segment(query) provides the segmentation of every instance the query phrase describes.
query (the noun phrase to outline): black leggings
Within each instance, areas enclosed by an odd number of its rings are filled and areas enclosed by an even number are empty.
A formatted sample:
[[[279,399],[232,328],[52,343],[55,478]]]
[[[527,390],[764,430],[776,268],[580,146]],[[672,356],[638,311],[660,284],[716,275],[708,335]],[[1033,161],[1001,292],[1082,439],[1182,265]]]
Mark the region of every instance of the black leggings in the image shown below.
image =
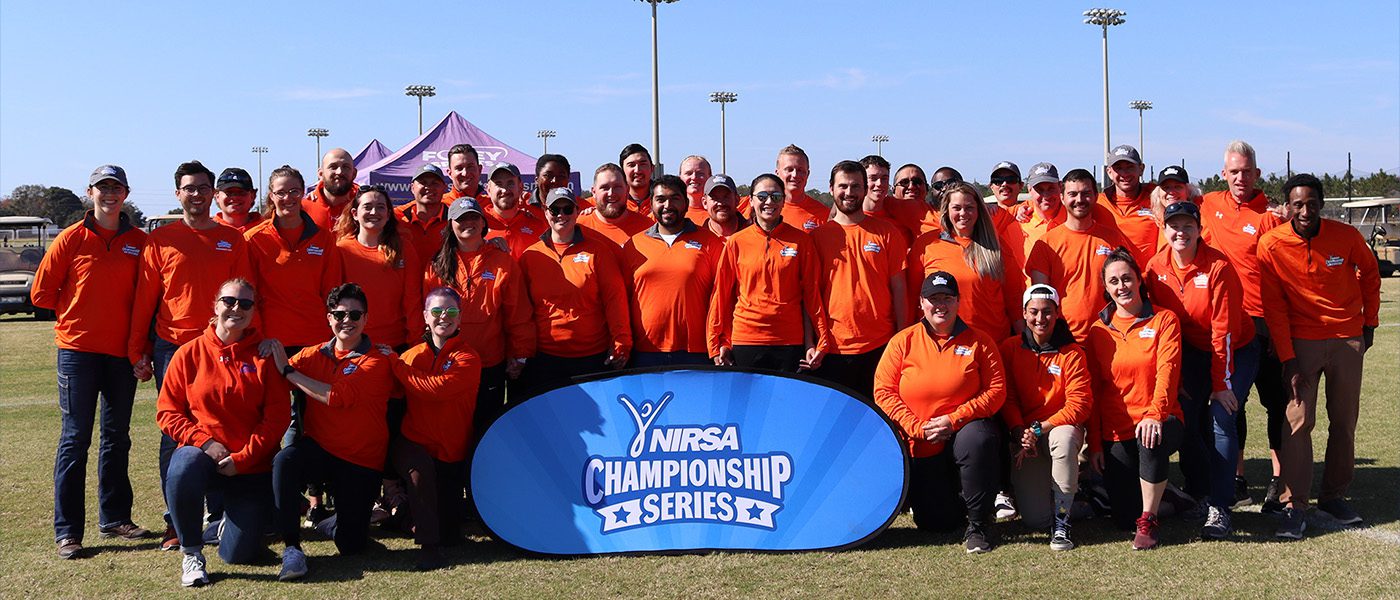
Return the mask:
[[[1262,333],[1255,338],[1261,343],[1259,368],[1254,384],[1261,405],[1265,408],[1267,416],[1267,433],[1270,449],[1278,451],[1281,447],[1286,420],[1285,412],[1288,399],[1288,394],[1284,386],[1281,363],[1273,350],[1271,339],[1267,336],[1267,329],[1262,317],[1253,317],[1256,331]],[[1240,434],[1240,448],[1244,447],[1247,436]],[[1236,420],[1242,426],[1246,421],[1242,416]]]
[[[1183,440],[1184,426],[1181,420],[1174,416],[1169,416],[1162,424],[1162,439],[1154,448],[1150,449],[1140,446],[1135,439],[1120,441],[1103,440],[1104,456],[1104,484],[1108,492],[1112,510],[1112,519],[1116,526],[1126,529],[1132,528],[1136,519],[1142,513],[1142,498],[1139,480],[1155,483],[1165,482],[1167,478],[1170,456],[1177,451]]]
[[[367,544],[371,509],[381,487],[381,469],[372,469],[346,461],[331,454],[310,437],[304,436],[291,445],[278,452],[273,461],[273,488],[276,505],[276,528],[287,546],[300,547],[300,519],[302,503],[302,492],[310,482],[325,483],[327,491],[336,498],[337,515],[334,539],[337,548],[342,555],[354,554],[363,550]]]
[[[765,346],[736,345],[732,347],[734,364],[741,367],[768,369],[791,373],[797,373],[800,361],[805,357],[805,348],[801,345]]]
[[[940,453],[930,457],[912,458],[911,463],[908,503],[913,512],[913,520],[919,529],[929,531],[951,531],[969,522],[984,527],[990,525],[994,503],[1000,480],[998,464],[1001,447],[999,423],[985,418],[972,421],[957,431]]]

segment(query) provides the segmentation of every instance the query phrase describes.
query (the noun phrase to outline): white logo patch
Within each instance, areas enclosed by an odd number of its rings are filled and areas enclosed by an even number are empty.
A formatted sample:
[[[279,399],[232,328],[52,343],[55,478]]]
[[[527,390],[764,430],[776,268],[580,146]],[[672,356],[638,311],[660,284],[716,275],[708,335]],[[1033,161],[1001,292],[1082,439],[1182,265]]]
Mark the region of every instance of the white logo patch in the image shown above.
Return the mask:
[[[703,249],[703,245],[699,242],[694,240],[689,240],[685,242],[684,247],[688,249],[700,250]]]
[[[324,250],[318,246],[312,245],[307,247],[307,254],[313,256],[321,256],[324,254]]]
[[[1225,215],[1224,214],[1224,213],[1220,211],[1216,211],[1215,216],[1219,219],[1223,219]]]
[[[1242,231],[1247,234],[1251,235],[1255,235],[1257,233],[1257,229],[1254,225],[1250,224],[1246,224],[1246,225],[1242,227]]]
[[[1152,216],[1151,209],[1141,208],[1136,211],[1136,215],[1140,217],[1148,217]]]
[[[1209,283],[1209,277],[1207,273],[1201,273],[1196,276],[1193,281],[1196,288],[1200,288],[1203,289],[1208,287]]]
[[[1047,370],[1050,375],[1056,376],[1060,376],[1062,372],[1061,366],[1054,364],[1050,364]]]
[[[1327,267],[1332,268],[1340,266],[1345,262],[1341,257],[1335,256],[1329,256],[1325,263]]]
[[[141,250],[129,244],[125,244],[121,249],[122,253],[132,256],[139,256]]]
[[[480,278],[485,281],[494,281],[496,278],[496,274],[490,271],[486,271],[480,274]]]
[[[219,240],[215,246],[215,250],[219,251],[223,251],[227,252],[232,251],[232,243],[226,240]]]
[[[881,246],[877,243],[873,241],[869,241],[864,244],[863,249],[865,252],[869,252],[878,253],[882,251]]]
[[[520,231],[524,234],[529,235],[533,235],[533,232],[534,233],[532,229],[528,227],[522,227]]]
[[[353,362],[346,365],[342,371],[342,374],[347,376],[353,374],[359,367]]]
[[[573,262],[578,263],[587,263],[591,260],[591,255],[587,253],[579,253],[573,258]]]
[[[1049,168],[1044,166],[1036,168],[1033,174],[1038,175],[1044,175],[1049,172]]]
[[[803,230],[817,229],[820,225],[817,221],[810,219],[803,223]]]
[[[780,251],[780,256],[787,257],[796,257],[798,254],[796,247],[783,247]]]
[[[1112,253],[1112,249],[1106,246],[1101,245],[1096,248],[1095,254],[1101,256],[1107,256]]]
[[[1160,274],[1157,276],[1158,280],[1164,282],[1168,280],[1168,275],[1164,274]]]
[[[1156,333],[1155,329],[1149,328],[1142,328],[1139,333],[1139,337],[1143,339],[1148,339],[1155,338]]]
[[[956,356],[972,356],[972,349],[967,346],[955,346],[954,351]]]

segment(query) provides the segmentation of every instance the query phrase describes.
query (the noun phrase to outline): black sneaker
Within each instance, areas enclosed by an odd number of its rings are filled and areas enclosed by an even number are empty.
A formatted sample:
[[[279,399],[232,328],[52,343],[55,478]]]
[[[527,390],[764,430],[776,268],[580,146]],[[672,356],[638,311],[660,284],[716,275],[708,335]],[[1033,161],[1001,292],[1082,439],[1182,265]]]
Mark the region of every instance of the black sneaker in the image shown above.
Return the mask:
[[[1317,508],[1318,512],[1325,514],[1333,519],[1339,524],[1347,526],[1353,526],[1361,524],[1363,520],[1361,516],[1355,512],[1343,498],[1335,498],[1317,503]]]
[[[1282,510],[1279,525],[1275,534],[1279,539],[1296,540],[1302,540],[1306,526],[1306,517],[1305,513],[1306,509],[1298,509],[1291,507],[1286,507]]]
[[[1282,514],[1285,507],[1279,500],[1281,485],[1277,477],[1272,477],[1266,491],[1260,511],[1263,514]]]
[[[128,522],[112,526],[99,528],[99,536],[104,539],[117,538],[133,541],[144,539],[151,536],[151,532],[131,522]]]
[[[992,546],[983,528],[977,525],[969,524],[966,531],[965,540],[965,548],[967,553],[972,554],[978,554],[990,552],[992,550]]]
[[[1248,506],[1254,504],[1248,490],[1248,482],[1244,476],[1235,476],[1235,485],[1234,502],[1231,508],[1239,508],[1244,506]]]

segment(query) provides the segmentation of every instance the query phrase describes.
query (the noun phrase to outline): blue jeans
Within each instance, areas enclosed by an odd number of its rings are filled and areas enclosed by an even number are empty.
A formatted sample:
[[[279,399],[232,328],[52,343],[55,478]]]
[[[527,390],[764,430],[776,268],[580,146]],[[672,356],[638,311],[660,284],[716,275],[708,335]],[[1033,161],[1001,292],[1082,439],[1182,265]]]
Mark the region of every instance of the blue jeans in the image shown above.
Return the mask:
[[[83,540],[84,532],[87,461],[95,420],[100,417],[101,435],[98,453],[98,527],[111,527],[131,522],[133,493],[128,473],[130,442],[129,430],[136,383],[128,358],[59,348],[57,355],[58,402],[61,413],[61,433],[54,462],[54,524],[56,541],[68,538]],[[99,394],[102,399],[100,416],[98,412]]]
[[[1237,401],[1237,410],[1230,414],[1217,402],[1212,402],[1209,407],[1213,436],[1213,448],[1209,455],[1210,471],[1210,504],[1223,509],[1232,506],[1234,502],[1234,479],[1243,440],[1239,437],[1237,420],[1243,418],[1245,405],[1259,369],[1261,349],[1257,339],[1234,351],[1234,370],[1231,374],[1231,388]]]
[[[158,394],[162,386],[164,376],[175,352],[180,346],[156,336],[152,358],[155,384]],[[175,440],[162,432],[159,448],[159,470],[162,490],[166,489],[167,481],[167,474],[173,454],[178,446]],[[208,494],[208,509],[211,523],[223,517],[223,511],[222,495],[216,490]],[[168,503],[167,509],[163,516],[167,524],[173,525]]]
[[[168,470],[165,497],[182,549],[188,551],[203,547],[203,502],[207,492],[221,490],[225,509],[218,552],[221,559],[228,564],[245,564],[253,561],[264,547],[263,534],[270,529],[273,506],[271,473],[241,474],[230,477],[218,474],[215,462],[200,449],[192,446],[181,446],[175,450]]]

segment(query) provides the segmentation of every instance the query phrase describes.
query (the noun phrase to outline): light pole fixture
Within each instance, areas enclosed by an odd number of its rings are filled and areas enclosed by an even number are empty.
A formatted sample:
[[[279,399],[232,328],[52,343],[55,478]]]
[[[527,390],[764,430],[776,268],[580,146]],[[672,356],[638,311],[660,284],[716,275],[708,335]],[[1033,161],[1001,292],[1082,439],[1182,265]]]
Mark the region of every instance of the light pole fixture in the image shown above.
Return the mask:
[[[664,168],[659,139],[659,77],[657,33],[658,28],[657,11],[657,5],[662,3],[669,4],[677,2],[679,0],[639,0],[650,4],[651,11],[651,42],[652,64],[652,117],[653,135],[651,152],[657,176],[664,174]]]
[[[322,128],[312,128],[308,130],[307,135],[316,138],[316,160],[314,164],[319,168],[321,159],[321,138],[329,136],[329,130]]]
[[[1102,27],[1103,94],[1104,150],[1103,154],[1106,160],[1110,149],[1109,87],[1108,54],[1108,28],[1125,22],[1126,11],[1103,8],[1096,8],[1084,11],[1084,23]],[[1105,168],[1103,185],[1108,186],[1107,172]]]
[[[548,139],[558,136],[556,130],[539,130],[536,135],[543,140],[544,153],[548,155]]]
[[[420,136],[423,132],[423,120],[422,116],[423,112],[423,98],[436,96],[435,87],[430,85],[410,85],[405,87],[405,95],[417,97],[418,101],[418,127]]]
[[[1136,100],[1129,103],[1130,108],[1139,111],[1139,141],[1138,148],[1140,156],[1146,156],[1143,129],[1143,113],[1147,110],[1151,110],[1153,106],[1151,101],[1143,100]]]
[[[877,155],[882,156],[882,144],[890,141],[889,135],[878,134],[871,137],[871,141],[875,143],[877,147]]]
[[[259,183],[257,184],[262,188],[262,198],[264,206],[265,206],[267,195],[266,186],[262,183],[263,179],[262,159],[264,154],[268,153],[268,148],[263,146],[253,146],[251,152],[258,154],[258,179]]]
[[[727,173],[727,158],[726,153],[727,149],[725,105],[736,101],[738,95],[734,92],[717,91],[710,94],[710,102],[719,103],[721,107],[721,173]]]

